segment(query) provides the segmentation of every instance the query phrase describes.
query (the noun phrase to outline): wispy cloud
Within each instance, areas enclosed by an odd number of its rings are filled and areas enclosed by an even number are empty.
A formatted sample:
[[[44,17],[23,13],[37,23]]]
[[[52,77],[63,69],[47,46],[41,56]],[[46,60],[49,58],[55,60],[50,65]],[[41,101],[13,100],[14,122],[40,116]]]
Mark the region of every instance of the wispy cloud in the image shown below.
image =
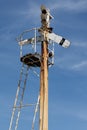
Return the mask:
[[[20,9],[17,8],[13,13],[16,15],[14,16],[19,16],[19,18],[21,18],[23,23],[23,21],[31,20],[29,22],[29,23],[36,22],[36,24],[39,20],[40,14],[40,6],[37,2],[29,1],[29,3],[27,3],[27,5],[25,9],[23,8],[18,8]]]
[[[83,60],[83,56],[75,54],[69,54],[71,55],[64,55],[66,56],[62,55],[64,56],[60,57],[60,59],[58,58],[56,58],[55,63],[56,61],[55,65],[56,64],[55,66],[57,66],[61,69],[72,71],[83,72],[84,74],[87,73],[86,69],[87,71],[87,62],[86,58],[84,59]]]
[[[87,68],[87,60],[85,61],[81,61],[81,62],[76,64],[71,67],[74,71],[75,70],[79,71],[80,69],[80,71],[86,68]]]
[[[24,18],[26,18],[26,19],[31,19],[32,22],[32,19],[34,19],[34,18],[36,19],[36,17],[38,17],[40,13],[40,9],[39,8],[40,8],[37,4],[33,4],[33,3],[31,3],[29,4],[29,7],[26,8],[25,10],[22,10],[21,9],[19,11],[17,11],[18,12],[17,15],[23,16]],[[32,19],[31,18],[32,17]]]
[[[59,2],[58,1],[53,4],[55,5],[51,5],[50,3],[50,7],[52,10],[57,9],[61,9],[69,11],[73,11],[77,12],[75,11],[80,12],[87,11],[87,1],[85,0],[84,1],[80,0],[76,1],[70,0],[65,1],[63,0]]]
[[[71,55],[65,55],[64,57],[64,55],[59,58],[56,57],[55,62],[55,67],[57,67],[63,70],[66,70],[76,72],[81,72],[82,75],[83,73],[86,74],[87,73],[86,69],[87,71],[87,60],[85,59],[83,59],[83,57],[79,55],[73,54],[69,54]]]
[[[61,69],[73,71],[77,71],[82,73],[83,71],[85,75],[85,73],[87,73],[86,69],[87,71],[87,44],[85,40],[84,42],[74,41],[76,42],[72,41],[70,48],[66,50],[61,48],[59,48],[59,52],[57,48],[58,53],[59,54],[55,55],[55,66],[59,67]]]
[[[70,116],[74,117],[80,120],[84,120],[87,121],[87,113],[86,109],[82,108],[77,108],[79,107],[75,108],[75,105],[72,110],[72,108],[65,108],[64,112],[63,110],[64,114],[66,114]]]
[[[58,119],[59,115],[63,116],[67,116],[68,118],[68,115],[70,119],[71,118],[73,117],[79,120],[87,121],[87,112],[86,108],[87,106],[81,106],[81,105],[77,103],[73,103],[64,101],[63,103],[61,100],[61,103],[57,103],[57,102],[53,104],[52,102],[52,107],[51,105],[52,109],[52,110],[56,110],[51,114],[55,114],[53,115],[57,116]]]
[[[72,46],[76,47],[80,47],[83,48],[87,47],[87,42],[83,42],[79,41],[75,42],[77,41],[72,41]]]

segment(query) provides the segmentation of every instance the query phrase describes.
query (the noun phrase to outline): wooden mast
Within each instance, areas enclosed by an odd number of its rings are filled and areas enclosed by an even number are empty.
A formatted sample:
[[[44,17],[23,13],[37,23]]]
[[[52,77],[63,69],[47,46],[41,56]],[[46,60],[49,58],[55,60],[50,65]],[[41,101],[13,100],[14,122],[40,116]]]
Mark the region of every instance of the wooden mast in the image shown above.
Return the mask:
[[[41,63],[41,74],[40,77],[41,75],[40,80],[40,130],[48,130],[48,42],[47,41],[43,41],[41,45],[41,49],[42,53],[41,58],[42,56]]]
[[[49,59],[48,52],[49,54],[48,49],[48,40],[46,36],[47,33],[49,33],[50,25],[50,19],[53,17],[51,17],[49,9],[45,9],[47,8],[43,6],[41,6],[41,13],[42,11],[41,16],[41,22],[42,24],[41,29],[44,36],[43,40],[41,44],[41,65],[40,80],[40,126],[39,130],[48,130],[48,57]]]

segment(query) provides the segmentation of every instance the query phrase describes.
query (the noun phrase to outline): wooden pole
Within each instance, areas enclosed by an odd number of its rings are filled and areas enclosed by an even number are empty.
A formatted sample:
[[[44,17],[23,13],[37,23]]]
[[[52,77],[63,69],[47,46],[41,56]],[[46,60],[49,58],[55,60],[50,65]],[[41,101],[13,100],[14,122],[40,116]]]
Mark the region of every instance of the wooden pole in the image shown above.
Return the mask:
[[[48,42],[47,41],[43,41],[41,47],[41,54],[42,52],[41,57],[41,68],[40,83],[40,130],[48,130]]]

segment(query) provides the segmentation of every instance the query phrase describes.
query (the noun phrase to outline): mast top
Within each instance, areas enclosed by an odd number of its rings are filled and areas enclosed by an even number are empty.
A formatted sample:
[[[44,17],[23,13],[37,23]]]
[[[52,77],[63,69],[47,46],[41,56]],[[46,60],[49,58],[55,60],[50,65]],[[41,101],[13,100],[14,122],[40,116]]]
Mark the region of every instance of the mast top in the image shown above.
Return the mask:
[[[41,18],[42,28],[44,29],[45,28],[49,28],[50,26],[50,20],[53,18],[51,14],[50,15],[50,10],[43,5],[41,7]]]

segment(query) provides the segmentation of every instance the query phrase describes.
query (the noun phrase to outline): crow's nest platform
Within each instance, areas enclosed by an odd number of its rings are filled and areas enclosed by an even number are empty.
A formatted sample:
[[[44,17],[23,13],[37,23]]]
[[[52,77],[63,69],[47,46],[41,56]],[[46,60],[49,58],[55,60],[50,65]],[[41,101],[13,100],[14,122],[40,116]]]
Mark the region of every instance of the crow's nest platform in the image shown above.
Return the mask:
[[[32,54],[30,53],[28,54],[27,54],[20,58],[21,62],[22,62],[27,65],[33,67],[40,67],[41,65],[41,58],[40,54],[36,53]]]

